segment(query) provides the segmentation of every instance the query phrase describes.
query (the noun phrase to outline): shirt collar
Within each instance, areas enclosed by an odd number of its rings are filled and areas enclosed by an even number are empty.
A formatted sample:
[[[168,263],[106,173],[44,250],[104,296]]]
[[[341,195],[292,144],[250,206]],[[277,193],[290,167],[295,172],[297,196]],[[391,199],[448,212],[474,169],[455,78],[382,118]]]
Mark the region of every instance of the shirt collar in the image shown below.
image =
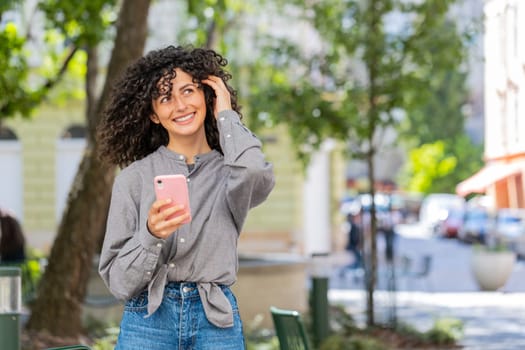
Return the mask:
[[[164,145],[159,147],[159,152],[165,156],[178,162],[185,163],[186,163],[186,157],[183,155],[169,149],[165,146]],[[194,158],[195,163],[202,163],[207,161],[216,157],[221,154],[216,150],[212,150],[209,152],[201,154],[197,154]]]

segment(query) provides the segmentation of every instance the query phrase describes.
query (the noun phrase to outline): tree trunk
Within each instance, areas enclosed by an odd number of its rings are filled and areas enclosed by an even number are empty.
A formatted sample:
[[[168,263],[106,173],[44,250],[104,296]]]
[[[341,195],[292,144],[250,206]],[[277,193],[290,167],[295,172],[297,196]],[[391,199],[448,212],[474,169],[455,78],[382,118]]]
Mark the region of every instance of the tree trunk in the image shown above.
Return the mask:
[[[367,279],[367,326],[375,326],[374,294],[377,278],[377,249],[376,245],[377,229],[377,224],[375,198],[375,175],[374,160],[376,153],[375,137],[380,116],[376,105],[378,98],[381,94],[378,81],[379,74],[377,62],[381,60],[383,52],[381,41],[370,43],[366,48],[366,52],[368,76],[369,83],[368,90],[368,103],[369,109],[367,115],[369,124],[368,129],[368,141],[369,149],[366,156],[368,167],[369,192],[371,197],[370,220],[369,257]],[[371,14],[368,25],[369,29],[376,33],[381,33],[379,29],[382,24],[382,15],[379,11],[375,11],[379,2],[375,0],[368,3],[368,10]]]
[[[367,301],[367,326],[375,326],[374,295],[377,277],[377,248],[376,244],[377,230],[376,209],[375,202],[375,189],[374,185],[375,179],[374,158],[375,152],[371,151],[367,156],[368,170],[368,179],[370,188],[369,193],[371,197],[370,218],[370,234],[368,235],[369,245],[367,262],[365,266],[367,270],[366,277]]]
[[[77,338],[85,332],[82,326],[82,305],[85,295],[90,272],[93,265],[93,257],[98,249],[98,243],[103,235],[113,180],[115,175],[115,168],[100,163],[96,156],[95,130],[103,107],[108,98],[111,84],[130,63],[142,55],[147,34],[147,20],[150,0],[124,0],[120,12],[117,27],[117,33],[105,83],[101,96],[94,112],[88,105],[86,112],[86,118],[88,130],[87,148],[80,165],[69,195],[67,206],[50,254],[47,267],[40,284],[37,297],[31,308],[31,315],[27,324],[27,329],[35,332],[46,331],[51,334],[60,337]],[[92,91],[88,80],[86,85],[88,96],[92,96]],[[97,52],[88,50],[89,53]]]

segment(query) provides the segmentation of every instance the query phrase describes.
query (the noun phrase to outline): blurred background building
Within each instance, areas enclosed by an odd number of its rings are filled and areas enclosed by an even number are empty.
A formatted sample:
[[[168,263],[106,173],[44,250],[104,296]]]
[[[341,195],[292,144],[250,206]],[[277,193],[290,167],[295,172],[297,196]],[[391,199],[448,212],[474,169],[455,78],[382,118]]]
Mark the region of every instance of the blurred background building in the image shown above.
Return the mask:
[[[525,42],[522,38],[525,34],[525,2],[518,0],[489,0],[484,2],[485,29],[484,49],[485,65],[485,146],[484,155],[486,165],[478,172],[458,185],[456,189],[457,193],[464,196],[473,193],[486,193],[493,199],[495,208],[525,208],[525,202],[525,84]]]

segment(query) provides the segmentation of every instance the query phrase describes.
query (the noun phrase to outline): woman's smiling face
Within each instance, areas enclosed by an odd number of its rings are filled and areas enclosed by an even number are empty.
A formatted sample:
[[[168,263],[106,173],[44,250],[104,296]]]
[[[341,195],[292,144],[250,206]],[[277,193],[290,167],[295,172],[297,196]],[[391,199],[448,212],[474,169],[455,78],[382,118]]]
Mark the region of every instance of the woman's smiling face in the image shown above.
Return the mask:
[[[152,102],[154,113],[150,118],[155,123],[159,123],[168,131],[170,142],[175,138],[180,138],[200,136],[205,136],[204,129],[204,122],[206,115],[206,107],[204,91],[193,80],[191,75],[177,68],[175,70],[176,76],[171,82],[171,93],[164,92],[163,90],[167,89],[167,84],[161,84],[160,91],[161,95]]]

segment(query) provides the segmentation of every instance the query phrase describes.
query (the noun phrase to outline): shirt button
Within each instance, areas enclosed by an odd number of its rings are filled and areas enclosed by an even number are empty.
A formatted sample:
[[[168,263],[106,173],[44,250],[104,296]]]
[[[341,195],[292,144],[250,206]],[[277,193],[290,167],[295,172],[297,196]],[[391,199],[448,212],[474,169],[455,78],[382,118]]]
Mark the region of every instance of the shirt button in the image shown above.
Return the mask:
[[[146,272],[147,275],[151,275],[152,274],[151,271],[146,271]]]
[[[182,154],[181,156],[180,154],[179,159],[184,160],[184,156]]]
[[[185,242],[185,239],[184,238],[180,238],[180,242],[183,243]]]
[[[156,246],[160,248],[161,246],[162,248],[162,243],[157,243]]]
[[[175,264],[174,263],[170,263],[169,266],[170,268],[174,268],[175,266]]]
[[[228,134],[227,133],[226,138],[230,138],[231,136],[232,135]]]
[[[190,178],[187,178],[187,182],[189,183],[190,182]]]
[[[219,119],[220,121],[224,121],[226,119],[224,117],[220,117]]]

